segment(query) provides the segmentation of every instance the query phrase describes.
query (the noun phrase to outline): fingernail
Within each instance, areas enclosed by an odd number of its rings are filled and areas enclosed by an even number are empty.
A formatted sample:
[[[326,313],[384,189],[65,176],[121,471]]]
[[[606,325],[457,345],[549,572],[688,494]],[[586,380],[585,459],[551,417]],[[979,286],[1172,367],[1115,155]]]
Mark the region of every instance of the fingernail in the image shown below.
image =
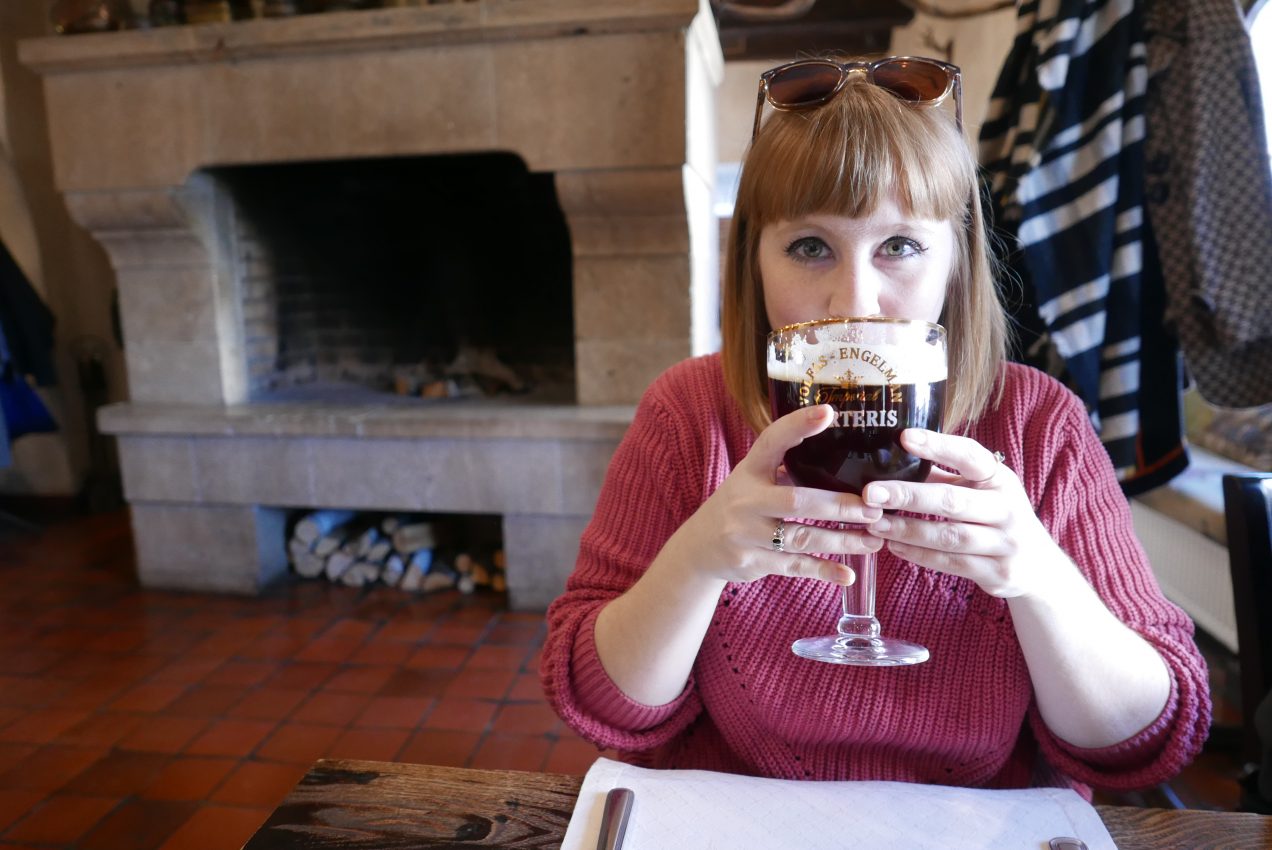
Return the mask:
[[[872,486],[865,489],[865,502],[873,504],[884,504],[888,502],[889,496],[888,491],[883,486]]]
[[[817,405],[808,409],[808,421],[813,422],[817,422],[824,418],[829,408],[828,405]]]
[[[883,513],[882,509],[868,507],[863,509],[862,514],[864,519],[870,522],[875,522],[883,517]]]
[[[891,523],[889,519],[886,518],[882,518],[874,522],[869,529],[881,532],[888,532],[891,528]]]
[[[926,444],[927,438],[926,433],[920,429],[911,429],[908,435],[908,439],[910,443],[917,446]]]

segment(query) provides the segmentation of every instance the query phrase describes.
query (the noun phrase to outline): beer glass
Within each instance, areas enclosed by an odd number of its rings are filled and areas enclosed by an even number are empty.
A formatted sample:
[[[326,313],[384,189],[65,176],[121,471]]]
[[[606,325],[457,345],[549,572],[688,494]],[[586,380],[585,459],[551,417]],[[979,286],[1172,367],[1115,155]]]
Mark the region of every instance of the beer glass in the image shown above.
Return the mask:
[[[945,330],[939,325],[921,321],[873,317],[829,319],[789,326],[768,334],[767,367],[771,412],[775,419],[805,405],[829,404],[835,411],[831,426],[786,452],[784,461],[787,474],[795,485],[860,494],[865,486],[875,480],[924,481],[931,463],[909,454],[899,443],[902,431],[913,426],[937,431],[941,428],[947,375]],[[895,666],[921,663],[930,656],[925,646],[884,636],[875,613],[876,553],[850,556],[857,581],[844,589],[837,634],[796,640],[791,650],[802,657],[832,663],[871,666]]]

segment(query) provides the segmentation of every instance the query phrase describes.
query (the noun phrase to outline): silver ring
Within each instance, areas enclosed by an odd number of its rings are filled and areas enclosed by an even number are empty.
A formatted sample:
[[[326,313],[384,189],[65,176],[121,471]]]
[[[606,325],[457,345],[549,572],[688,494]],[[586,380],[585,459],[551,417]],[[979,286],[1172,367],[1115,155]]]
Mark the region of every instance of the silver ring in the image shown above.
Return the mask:
[[[995,460],[998,464],[1003,464],[1005,459],[1005,454],[1001,451],[996,451],[992,454]]]
[[[772,533],[771,544],[773,550],[780,553],[785,551],[784,546],[784,531],[785,525],[784,520],[779,520],[776,525]]]

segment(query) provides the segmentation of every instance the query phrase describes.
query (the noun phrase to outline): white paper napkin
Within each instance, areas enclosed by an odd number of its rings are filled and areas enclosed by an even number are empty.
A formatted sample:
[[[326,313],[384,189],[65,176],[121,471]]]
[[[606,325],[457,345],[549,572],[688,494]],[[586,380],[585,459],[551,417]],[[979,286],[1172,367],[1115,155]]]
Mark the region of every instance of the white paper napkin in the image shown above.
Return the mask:
[[[668,850],[672,848],[747,850],[841,850],[847,846],[877,850],[1046,850],[1049,839],[1063,835],[1081,838],[1091,850],[1117,850],[1095,809],[1071,789],[980,790],[890,782],[821,782],[766,779],[703,771],[648,770],[601,758],[587,772],[561,850],[592,850],[596,847],[605,795],[612,787],[629,787],[636,793],[623,850]]]

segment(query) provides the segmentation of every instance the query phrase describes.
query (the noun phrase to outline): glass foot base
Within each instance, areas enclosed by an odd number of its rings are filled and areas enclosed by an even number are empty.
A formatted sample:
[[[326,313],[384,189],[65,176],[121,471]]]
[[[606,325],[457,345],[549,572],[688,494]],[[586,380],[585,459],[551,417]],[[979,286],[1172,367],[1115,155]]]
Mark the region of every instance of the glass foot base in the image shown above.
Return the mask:
[[[799,639],[792,644],[792,651],[800,657],[828,663],[861,666],[903,666],[921,663],[929,659],[930,655],[928,649],[918,644],[891,638],[845,637],[835,635]]]

